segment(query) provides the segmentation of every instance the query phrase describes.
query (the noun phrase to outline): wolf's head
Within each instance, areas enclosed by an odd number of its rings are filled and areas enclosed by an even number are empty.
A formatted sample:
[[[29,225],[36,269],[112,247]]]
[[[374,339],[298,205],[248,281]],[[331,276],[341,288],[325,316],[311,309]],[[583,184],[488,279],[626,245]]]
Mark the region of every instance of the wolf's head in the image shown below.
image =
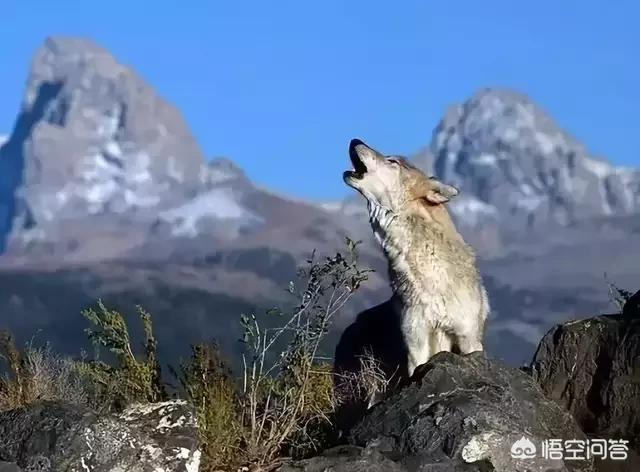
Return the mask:
[[[359,139],[352,139],[349,148],[349,154],[354,169],[343,173],[345,183],[359,192],[373,205],[382,207],[393,212],[397,212],[410,202],[420,200],[429,205],[439,205],[448,201],[459,193],[455,187],[440,182],[434,178],[430,178],[402,157],[392,156],[385,156],[367,145]]]

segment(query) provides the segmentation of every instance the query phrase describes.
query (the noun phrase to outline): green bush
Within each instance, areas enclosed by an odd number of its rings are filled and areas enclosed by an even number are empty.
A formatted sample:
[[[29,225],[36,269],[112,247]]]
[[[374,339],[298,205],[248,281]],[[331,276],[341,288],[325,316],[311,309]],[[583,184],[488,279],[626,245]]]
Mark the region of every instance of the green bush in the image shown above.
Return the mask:
[[[90,360],[84,359],[77,364],[78,368],[89,381],[87,387],[92,404],[99,411],[119,410],[132,403],[143,402],[159,402],[168,398],[161,376],[161,369],[157,354],[157,343],[153,333],[151,316],[140,307],[136,308],[143,325],[145,337],[142,354],[136,356],[132,347],[128,328],[123,315],[117,311],[108,309],[100,299],[96,309],[90,308],[82,312],[84,317],[92,323],[94,327],[84,330],[96,348],[96,359]],[[99,356],[101,347],[105,347],[114,360],[110,363],[100,361]]]

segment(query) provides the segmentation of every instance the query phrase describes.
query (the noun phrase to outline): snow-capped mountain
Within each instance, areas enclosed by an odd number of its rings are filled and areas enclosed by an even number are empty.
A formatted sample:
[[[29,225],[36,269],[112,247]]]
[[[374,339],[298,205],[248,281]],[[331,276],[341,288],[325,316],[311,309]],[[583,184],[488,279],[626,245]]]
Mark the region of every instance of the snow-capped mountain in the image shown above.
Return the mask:
[[[589,218],[604,216],[627,215],[640,212],[640,171],[616,167],[605,161],[591,156],[585,148],[555,123],[543,110],[520,93],[502,89],[484,89],[462,104],[451,107],[434,131],[430,151],[433,156],[433,172],[441,178],[459,187],[468,199],[456,210],[460,217],[478,218],[478,214],[502,220],[501,224],[511,229],[520,230],[556,223],[564,226]]]
[[[156,94],[152,87],[132,70],[121,64],[103,48],[86,39],[57,37],[48,39],[34,56],[21,109],[13,131],[0,148],[0,250],[6,246],[13,253],[54,244],[60,250],[60,242],[71,238],[77,241],[72,246],[78,250],[82,240],[94,238],[107,226],[119,221],[120,239],[140,239],[147,231],[152,237],[191,238],[206,233],[208,237],[234,240],[271,224],[266,215],[272,210],[258,201],[275,202],[273,198],[253,185],[233,162],[227,159],[217,159],[207,162],[178,110]],[[115,251],[107,251],[101,256],[110,257],[119,254]],[[127,243],[119,249],[132,247]]]

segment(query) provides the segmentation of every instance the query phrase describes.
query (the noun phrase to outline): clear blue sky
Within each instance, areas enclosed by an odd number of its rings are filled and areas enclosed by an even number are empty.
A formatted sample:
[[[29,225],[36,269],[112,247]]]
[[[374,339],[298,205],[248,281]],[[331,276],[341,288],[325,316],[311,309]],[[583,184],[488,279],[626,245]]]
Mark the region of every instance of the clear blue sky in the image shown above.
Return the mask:
[[[434,126],[448,105],[463,100],[484,86],[509,86],[530,95],[592,151],[622,165],[640,165],[640,3],[636,0],[597,1],[557,0],[516,1],[512,0],[421,0],[390,2],[369,0],[275,1],[170,1],[2,0],[0,32],[0,133],[10,131],[17,111],[31,56],[46,36],[56,34],[89,36],[107,48],[122,62],[132,66],[181,110],[208,156],[224,155],[238,162],[256,182],[272,189],[314,199],[333,199],[350,193],[341,180],[341,172],[347,165],[347,143],[352,136],[362,137],[387,152],[410,154],[428,143]]]

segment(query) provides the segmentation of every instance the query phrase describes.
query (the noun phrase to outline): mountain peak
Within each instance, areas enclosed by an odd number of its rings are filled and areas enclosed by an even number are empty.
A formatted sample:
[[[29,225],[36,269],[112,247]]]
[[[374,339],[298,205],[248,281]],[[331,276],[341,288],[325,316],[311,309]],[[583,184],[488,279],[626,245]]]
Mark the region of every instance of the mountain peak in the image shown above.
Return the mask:
[[[212,183],[216,183],[237,180],[247,180],[244,170],[238,166],[235,162],[230,159],[223,157],[216,157],[209,161],[208,165],[209,177],[209,181]]]
[[[47,39],[34,55],[22,105],[12,133],[0,150],[0,165],[5,172],[0,187],[0,214],[6,217],[0,223],[0,241],[12,227],[19,232],[27,227],[42,227],[65,220],[106,212],[125,213],[151,207],[175,205],[175,197],[166,189],[176,185],[198,186],[202,184],[207,172],[205,160],[199,146],[178,110],[158,95],[150,85],[131,69],[121,64],[105,49],[86,38],[52,37]]]
[[[435,157],[434,168],[436,175],[459,187],[469,195],[499,211],[495,213],[514,221],[515,226],[526,227],[541,225],[551,222],[565,225],[584,218],[615,214],[626,214],[640,211],[640,180],[634,172],[617,168],[605,161],[592,157],[580,143],[560,128],[548,114],[522,93],[506,89],[486,88],[479,91],[464,103],[451,107],[434,131],[431,150]]]
[[[80,54],[81,55],[89,53],[98,54],[105,54],[110,55],[108,51],[100,46],[91,39],[90,38],[69,36],[50,36],[45,39],[42,49],[50,51],[55,54],[68,55]]]

